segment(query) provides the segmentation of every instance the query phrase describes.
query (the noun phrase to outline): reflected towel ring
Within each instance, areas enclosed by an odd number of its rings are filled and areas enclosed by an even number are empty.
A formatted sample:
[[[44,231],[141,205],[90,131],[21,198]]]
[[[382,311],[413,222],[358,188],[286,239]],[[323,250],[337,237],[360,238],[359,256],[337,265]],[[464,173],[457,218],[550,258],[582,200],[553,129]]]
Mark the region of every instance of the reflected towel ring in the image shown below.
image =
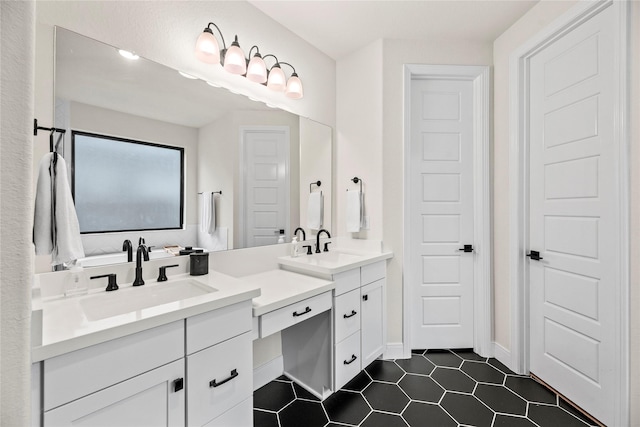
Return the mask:
[[[362,192],[362,186],[363,182],[362,179],[358,178],[359,177],[355,177],[349,180],[357,184],[359,183],[360,185],[360,192]]]
[[[315,185],[319,187],[321,186],[321,182],[319,179],[318,181],[310,183],[310,194],[312,191],[312,186]]]

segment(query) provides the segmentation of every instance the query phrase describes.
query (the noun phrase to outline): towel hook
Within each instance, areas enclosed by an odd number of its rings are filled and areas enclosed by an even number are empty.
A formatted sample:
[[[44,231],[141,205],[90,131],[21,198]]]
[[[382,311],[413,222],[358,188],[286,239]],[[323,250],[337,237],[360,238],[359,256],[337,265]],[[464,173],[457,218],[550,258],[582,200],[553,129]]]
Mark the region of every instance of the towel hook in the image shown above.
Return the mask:
[[[315,185],[319,187],[321,186],[321,182],[319,179],[318,181],[310,183],[310,194],[312,191],[312,185]]]
[[[359,177],[355,177],[351,179],[351,181],[357,184],[360,183],[360,192],[362,192],[362,183],[363,183],[362,179],[358,178]]]

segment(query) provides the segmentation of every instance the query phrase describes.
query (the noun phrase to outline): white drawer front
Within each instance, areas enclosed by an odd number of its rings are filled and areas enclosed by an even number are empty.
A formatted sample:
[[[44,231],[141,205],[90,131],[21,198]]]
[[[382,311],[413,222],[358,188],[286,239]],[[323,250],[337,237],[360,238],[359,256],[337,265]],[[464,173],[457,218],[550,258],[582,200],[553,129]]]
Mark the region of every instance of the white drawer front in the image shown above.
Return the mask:
[[[253,398],[249,398],[231,409],[212,421],[206,424],[204,427],[248,427],[253,426]]]
[[[386,276],[386,261],[378,261],[378,262],[361,267],[361,283],[363,286],[370,283],[383,278]]]
[[[191,354],[195,352],[233,337],[239,335],[252,329],[252,304],[250,299],[242,302],[188,318],[186,331],[187,339],[187,354]]]
[[[331,291],[327,291],[322,294],[303,300],[299,302],[265,314],[261,316],[260,325],[261,337],[265,337],[279,331],[298,323],[332,308],[332,302]]]
[[[361,319],[360,314],[360,290],[357,289],[341,295],[334,298],[334,314],[335,336],[335,342],[339,342],[361,329],[360,328]]]
[[[218,417],[251,396],[253,391],[252,350],[251,331],[191,355],[187,356],[187,386],[188,406],[187,420],[189,426],[201,426]]]
[[[360,275],[360,268],[355,268],[355,269],[336,274],[333,276],[333,280],[335,283],[335,288],[334,292],[336,296],[350,291],[360,287],[361,280]]]
[[[178,321],[62,355],[44,361],[44,411],[48,410],[153,369],[184,357],[184,321]]]
[[[335,347],[335,390],[339,390],[341,388],[361,371],[360,333],[361,332],[357,332],[339,343]]]

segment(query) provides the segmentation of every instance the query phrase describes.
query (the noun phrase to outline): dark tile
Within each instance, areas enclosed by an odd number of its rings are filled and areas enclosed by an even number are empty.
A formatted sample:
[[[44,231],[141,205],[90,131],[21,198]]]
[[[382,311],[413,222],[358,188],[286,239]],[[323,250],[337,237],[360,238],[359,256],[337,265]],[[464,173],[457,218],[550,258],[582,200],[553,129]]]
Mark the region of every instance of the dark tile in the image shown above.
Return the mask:
[[[406,422],[398,415],[387,414],[385,413],[373,412],[367,418],[361,425],[361,427],[408,427]]]
[[[418,355],[414,355],[409,359],[396,359],[396,364],[402,368],[405,372],[410,373],[428,375],[435,369],[435,365],[423,357]]]
[[[357,375],[345,385],[342,389],[347,390],[356,391],[360,392],[369,385],[372,381],[365,371],[362,371]]]
[[[295,399],[295,397],[291,383],[272,381],[254,392],[253,396],[254,402],[254,408],[263,409],[277,412]]]
[[[374,410],[389,412],[400,414],[409,402],[409,399],[397,385],[377,382],[372,382],[363,392],[363,394],[370,405]]]
[[[526,418],[512,416],[500,414],[496,414],[495,421],[494,419],[493,427],[537,427],[535,424]]]
[[[450,417],[440,406],[433,404],[429,404],[417,402],[411,402],[402,414],[403,418],[407,421],[410,426],[421,426],[425,425],[443,427],[457,427],[457,422]]]
[[[527,406],[527,402],[517,395],[506,388],[500,385],[478,384],[474,393],[474,395],[492,409],[497,412],[516,415],[526,416]]]
[[[424,354],[426,350],[424,349],[415,349],[411,350],[412,355],[413,354],[422,355]]]
[[[490,427],[493,421],[494,413],[473,396],[447,392],[441,402],[441,406],[459,423],[479,427],[485,426]]]
[[[266,412],[254,409],[253,414],[253,422],[254,427],[279,427],[278,419],[276,414],[271,412]]]
[[[275,379],[278,381],[282,381],[291,383],[294,381],[292,380],[286,376],[284,375],[282,375]]]
[[[294,391],[297,398],[302,399],[317,401],[321,401],[320,400],[319,398],[296,383],[294,381],[293,385]]]
[[[533,421],[542,427],[549,426],[578,427],[584,427],[588,425],[582,421],[567,412],[563,409],[557,406],[533,404],[533,403],[529,405],[528,417]]]
[[[301,400],[297,400],[285,408],[279,413],[281,427],[297,427],[301,426],[310,427],[324,427],[328,421],[320,402],[313,402]]]
[[[395,383],[399,381],[404,374],[404,372],[392,361],[375,360],[368,366],[365,369],[372,379],[380,381],[392,382]]]
[[[337,391],[326,399],[323,404],[330,421],[348,424],[359,425],[362,420],[372,411],[366,402],[361,394],[347,391]]]
[[[338,424],[330,422],[330,423],[327,424],[326,427],[343,427],[346,425],[342,424]]]
[[[424,356],[434,364],[437,366],[451,367],[455,368],[459,368],[462,363],[462,359],[449,351],[437,350],[427,350]]]
[[[465,361],[460,369],[466,373],[478,382],[482,382],[496,384],[503,384],[505,378],[505,374],[485,363],[470,361]]]
[[[494,358],[488,358],[488,363],[501,371],[506,374],[513,375],[517,375],[503,364],[496,359]]]
[[[455,354],[465,360],[468,360],[486,362],[488,358],[482,357],[480,356],[473,351],[473,349],[456,349],[452,350]]]
[[[399,385],[409,397],[413,400],[438,403],[444,393],[444,389],[429,377],[408,374],[404,376]]]
[[[527,377],[516,377],[509,376],[508,375],[504,385],[525,399],[531,402],[552,404],[556,404],[557,399],[555,394],[550,391],[532,379]]]
[[[437,367],[431,375],[432,378],[446,390],[462,392],[468,393],[472,393],[475,387],[476,382],[460,371],[456,369]]]
[[[596,423],[583,414],[578,410],[568,403],[561,397],[559,399],[559,406],[575,416],[580,419],[584,422],[590,425],[596,425]]]

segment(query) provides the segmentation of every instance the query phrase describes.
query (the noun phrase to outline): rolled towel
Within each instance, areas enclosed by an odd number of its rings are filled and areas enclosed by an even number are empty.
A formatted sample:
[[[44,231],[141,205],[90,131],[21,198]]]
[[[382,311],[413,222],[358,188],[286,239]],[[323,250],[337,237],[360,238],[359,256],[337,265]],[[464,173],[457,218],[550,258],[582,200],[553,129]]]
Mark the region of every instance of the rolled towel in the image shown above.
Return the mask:
[[[361,228],[363,211],[362,197],[362,193],[358,190],[348,190],[347,193],[347,232],[359,232]]]
[[[215,199],[214,195],[210,192],[205,192],[201,195],[203,195],[202,202],[201,221],[200,228],[203,233],[211,234],[215,233],[216,229]]]
[[[323,195],[321,191],[319,192],[311,193],[308,200],[307,217],[307,226],[312,230],[320,230],[323,225]]]

